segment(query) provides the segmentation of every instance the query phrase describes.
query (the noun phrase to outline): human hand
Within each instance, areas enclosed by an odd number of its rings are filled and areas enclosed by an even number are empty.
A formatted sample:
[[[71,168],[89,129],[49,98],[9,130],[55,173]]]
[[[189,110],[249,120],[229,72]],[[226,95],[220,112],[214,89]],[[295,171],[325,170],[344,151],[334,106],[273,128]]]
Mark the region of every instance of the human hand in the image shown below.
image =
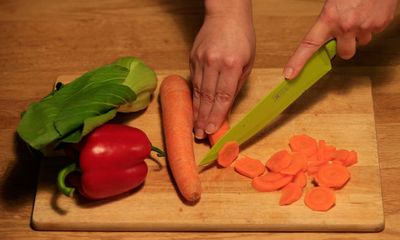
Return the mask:
[[[195,40],[191,51],[190,62],[191,77],[193,85],[193,105],[194,131],[196,138],[202,139],[208,134],[214,133],[219,128],[226,117],[238,92],[251,70],[254,61],[255,49],[255,35],[252,22],[251,7],[251,2],[242,0],[236,1],[229,0],[227,1],[209,1],[220,6],[225,2],[230,5],[227,5],[219,11],[208,11],[203,24]],[[248,6],[242,6],[245,2]],[[213,6],[212,10],[217,9]]]
[[[349,59],[353,57],[356,51],[356,45],[367,45],[371,40],[373,33],[382,32],[393,19],[397,3],[397,0],[326,0],[323,8],[317,21],[306,35],[285,66],[283,74],[286,79],[292,79],[296,77],[310,57],[324,44],[331,39],[336,38],[337,42],[337,55],[343,59]]]

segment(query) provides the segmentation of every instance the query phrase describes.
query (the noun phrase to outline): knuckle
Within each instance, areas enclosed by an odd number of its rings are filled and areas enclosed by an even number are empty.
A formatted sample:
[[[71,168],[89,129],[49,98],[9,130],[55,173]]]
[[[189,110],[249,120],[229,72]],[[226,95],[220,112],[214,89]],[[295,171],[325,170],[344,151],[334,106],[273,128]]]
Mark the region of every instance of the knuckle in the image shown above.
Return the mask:
[[[337,15],[333,12],[335,11],[328,10],[324,10],[326,11],[322,11],[320,17],[319,15],[319,19],[323,22],[328,25],[332,25],[337,22]]]
[[[360,28],[361,31],[370,31],[371,30],[371,26],[370,22],[366,22],[362,24],[361,24],[359,28]]]
[[[196,98],[200,98],[201,94],[201,92],[199,86],[195,83],[193,83],[193,97]]]
[[[385,26],[386,22],[385,20],[379,20],[381,21],[377,21],[374,25],[375,28],[383,28]]]
[[[347,33],[352,31],[356,28],[355,24],[352,20],[348,19],[350,20],[345,20],[341,22],[339,27],[340,27],[341,32]]]
[[[308,48],[319,48],[322,44],[322,43],[315,41],[311,39],[305,38],[307,39],[303,39],[301,43],[300,42],[301,47]]]
[[[371,30],[375,32],[379,32],[383,31],[383,30],[385,27],[385,23],[384,21],[381,21],[377,22],[373,24],[372,23]]]
[[[207,65],[211,66],[216,64],[218,63],[220,59],[220,55],[217,52],[213,51],[208,51],[204,54],[203,59]]]
[[[212,104],[213,103],[215,98],[214,95],[209,92],[205,91],[202,91],[200,94],[201,101],[203,102]]]
[[[229,69],[236,68],[241,66],[241,62],[239,58],[240,57],[232,56],[226,56],[228,57],[224,57],[222,61],[224,67]]]
[[[351,13],[350,13],[341,18],[339,24],[339,29],[343,32],[345,33],[354,31],[362,25],[361,21],[361,17],[356,14],[353,12]]]
[[[201,53],[198,51],[193,51],[190,53],[189,60],[192,62],[198,62],[201,58]]]
[[[218,92],[217,92],[215,97],[215,101],[223,104],[227,103],[231,103],[233,100],[233,95],[229,93],[220,91]]]

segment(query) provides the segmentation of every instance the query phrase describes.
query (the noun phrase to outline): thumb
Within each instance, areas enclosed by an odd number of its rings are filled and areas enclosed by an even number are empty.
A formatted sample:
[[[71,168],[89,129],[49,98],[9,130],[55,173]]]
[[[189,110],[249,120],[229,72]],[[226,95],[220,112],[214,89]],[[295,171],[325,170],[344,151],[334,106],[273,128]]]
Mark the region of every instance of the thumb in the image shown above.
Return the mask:
[[[332,38],[332,32],[329,26],[319,19],[317,21],[303,39],[300,44],[295,51],[288,61],[284,69],[283,74],[286,79],[293,79],[299,74],[306,63],[317,50],[326,42]]]

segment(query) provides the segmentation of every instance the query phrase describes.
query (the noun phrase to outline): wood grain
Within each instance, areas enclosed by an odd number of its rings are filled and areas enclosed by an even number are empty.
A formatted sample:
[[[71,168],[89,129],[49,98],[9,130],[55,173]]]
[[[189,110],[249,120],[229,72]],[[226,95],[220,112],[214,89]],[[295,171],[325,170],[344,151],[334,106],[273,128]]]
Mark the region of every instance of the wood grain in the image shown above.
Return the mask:
[[[355,76],[332,73],[323,78],[295,104],[290,107],[280,118],[249,142],[242,146],[241,154],[259,159],[265,163],[269,156],[280,149],[288,149],[288,138],[295,134],[308,134],[318,139],[323,139],[339,148],[355,149],[359,156],[359,163],[351,168],[352,180],[343,190],[337,192],[337,203],[335,208],[326,213],[312,212],[300,201],[288,207],[281,207],[277,205],[279,193],[259,193],[252,188],[250,180],[236,173],[232,167],[226,169],[210,168],[200,174],[203,192],[200,202],[194,205],[185,205],[177,193],[169,175],[165,159],[159,159],[159,162],[148,161],[150,171],[143,187],[133,193],[110,200],[95,202],[87,202],[79,198],[73,199],[60,195],[53,182],[60,167],[59,159],[43,159],[32,218],[34,228],[41,230],[138,231],[354,231],[381,231],[384,225],[379,166],[370,79],[364,76]],[[281,80],[280,69],[254,69],[232,110],[229,121],[233,126],[264,94],[272,89]],[[158,88],[153,100],[146,111],[140,114],[125,115],[124,123],[144,130],[155,146],[163,145]],[[195,157],[198,161],[205,155],[209,148],[206,143],[197,143],[195,147]],[[188,71],[167,70],[157,72],[159,83],[168,75],[178,73],[188,77]],[[66,84],[79,76],[60,76],[58,80]],[[312,187],[310,179],[306,191]],[[121,122],[117,115],[116,121]]]
[[[43,0],[2,0],[0,4],[0,147],[1,156],[0,169],[0,236],[5,239],[73,239],[78,238],[119,239],[261,239],[398,239],[400,232],[398,221],[400,217],[400,165],[398,160],[400,140],[400,105],[395,101],[400,95],[400,78],[398,65],[400,60],[399,8],[393,24],[384,32],[374,35],[374,40],[366,47],[360,48],[357,55],[350,61],[336,61],[335,65],[363,67],[362,75],[367,73],[372,80],[379,157],[380,161],[385,218],[385,230],[378,234],[365,234],[337,233],[333,234],[315,233],[180,233],[166,232],[152,233],[144,232],[132,233],[41,232],[30,229],[30,218],[38,171],[38,161],[31,158],[24,145],[15,135],[15,128],[18,123],[19,113],[31,102],[39,99],[49,92],[49,87],[59,75],[85,71],[99,65],[109,62],[122,55],[137,55],[156,69],[183,69],[187,67],[188,54],[193,40],[202,20],[202,1],[169,0],[118,0],[114,1],[100,0],[77,1]],[[257,46],[256,67],[282,67],[289,56],[318,14],[323,1],[282,0],[254,0],[254,18],[257,36]],[[340,72],[344,73],[347,69],[341,68]]]

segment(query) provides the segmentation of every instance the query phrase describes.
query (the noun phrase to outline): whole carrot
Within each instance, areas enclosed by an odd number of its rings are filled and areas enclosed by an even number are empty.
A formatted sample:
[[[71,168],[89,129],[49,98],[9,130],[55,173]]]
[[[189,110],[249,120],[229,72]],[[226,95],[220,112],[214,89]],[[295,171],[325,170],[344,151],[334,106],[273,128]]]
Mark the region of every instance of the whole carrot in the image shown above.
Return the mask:
[[[201,195],[201,185],[194,156],[192,131],[193,127],[193,117],[191,91],[185,79],[177,75],[172,75],[165,78],[162,82],[160,88],[160,96],[162,111],[162,121],[167,153],[167,159],[174,178],[180,192],[185,199],[191,202],[199,200]]]

